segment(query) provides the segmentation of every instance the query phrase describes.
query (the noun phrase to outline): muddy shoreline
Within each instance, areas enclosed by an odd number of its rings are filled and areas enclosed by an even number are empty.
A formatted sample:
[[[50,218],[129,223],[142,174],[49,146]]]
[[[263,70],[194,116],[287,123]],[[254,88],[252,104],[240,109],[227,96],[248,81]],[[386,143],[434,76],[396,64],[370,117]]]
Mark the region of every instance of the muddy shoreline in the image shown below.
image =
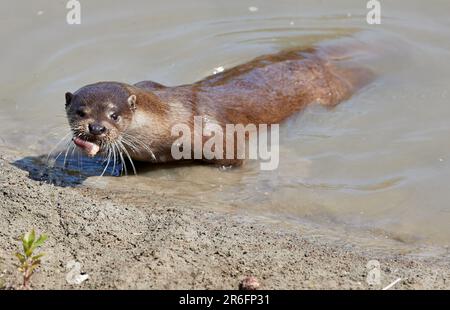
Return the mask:
[[[397,279],[402,278],[392,289],[449,289],[450,262],[429,258],[412,258],[398,253],[380,254],[363,248],[347,247],[322,241],[312,241],[304,227],[286,226],[272,224],[254,217],[222,211],[207,211],[158,193],[142,195],[142,199],[135,193],[129,197],[127,193],[86,187],[60,187],[40,181],[30,179],[27,172],[10,164],[20,158],[19,154],[0,148],[0,284],[5,288],[17,288],[21,282],[13,253],[19,250],[17,236],[32,228],[49,235],[49,239],[42,249],[46,254],[41,267],[33,277],[31,286],[35,289],[237,289],[240,281],[247,275],[253,275],[259,279],[262,289],[381,289]],[[89,279],[78,285],[69,284],[65,279],[69,271],[66,266],[71,259],[81,263],[81,272],[89,275]],[[367,272],[366,263],[375,258],[381,263],[381,284],[369,286],[366,280]]]

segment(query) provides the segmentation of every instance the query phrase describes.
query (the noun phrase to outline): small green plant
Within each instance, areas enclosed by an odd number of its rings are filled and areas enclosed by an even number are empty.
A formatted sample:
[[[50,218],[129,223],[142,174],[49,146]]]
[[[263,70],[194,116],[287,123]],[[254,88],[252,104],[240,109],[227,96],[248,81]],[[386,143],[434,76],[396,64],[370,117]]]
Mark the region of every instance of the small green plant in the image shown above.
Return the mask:
[[[15,255],[19,260],[20,264],[18,270],[22,273],[23,277],[23,282],[22,286],[25,290],[30,288],[30,280],[36,268],[40,267],[41,260],[40,260],[44,253],[34,255],[35,250],[42,246],[47,239],[47,235],[43,234],[36,238],[36,235],[34,229],[31,232],[27,233],[20,237],[21,242],[22,240],[23,253],[16,253]]]

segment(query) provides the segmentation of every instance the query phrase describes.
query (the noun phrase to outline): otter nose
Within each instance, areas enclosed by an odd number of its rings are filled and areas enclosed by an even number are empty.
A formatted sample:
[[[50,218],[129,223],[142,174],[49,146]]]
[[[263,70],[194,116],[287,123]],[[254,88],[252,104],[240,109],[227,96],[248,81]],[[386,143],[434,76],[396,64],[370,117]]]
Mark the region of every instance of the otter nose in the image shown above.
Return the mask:
[[[99,124],[89,124],[89,132],[94,135],[100,135],[104,133],[105,133],[106,129],[105,127]]]

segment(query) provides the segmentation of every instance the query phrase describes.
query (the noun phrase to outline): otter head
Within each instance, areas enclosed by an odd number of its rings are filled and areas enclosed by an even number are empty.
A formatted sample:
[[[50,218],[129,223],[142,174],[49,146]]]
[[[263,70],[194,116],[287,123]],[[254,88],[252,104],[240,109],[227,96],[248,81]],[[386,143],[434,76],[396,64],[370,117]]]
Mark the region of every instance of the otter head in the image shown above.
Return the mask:
[[[66,100],[66,111],[70,127],[73,132],[75,144],[84,150],[89,155],[93,156],[99,151],[104,149],[119,138],[121,133],[125,131],[131,122],[136,106],[136,95],[131,93],[124,84],[113,82],[103,82],[85,86],[73,94],[69,92],[65,94]]]

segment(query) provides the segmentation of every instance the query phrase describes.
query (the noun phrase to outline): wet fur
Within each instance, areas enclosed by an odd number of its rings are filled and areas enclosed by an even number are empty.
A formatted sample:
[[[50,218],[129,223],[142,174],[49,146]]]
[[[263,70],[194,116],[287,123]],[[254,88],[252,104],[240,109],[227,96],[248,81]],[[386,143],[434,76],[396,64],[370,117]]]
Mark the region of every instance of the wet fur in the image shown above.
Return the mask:
[[[170,87],[146,80],[133,85],[115,82],[101,82],[83,87],[73,95],[68,92],[67,113],[71,128],[86,128],[88,122],[95,120],[104,123],[108,129],[108,135],[105,140],[112,141],[121,137],[133,140],[133,147],[124,143],[131,159],[141,161],[162,162],[173,161],[170,150],[173,142],[177,137],[171,137],[171,126],[180,123],[187,124],[193,132],[193,116],[205,116],[212,122],[219,124],[224,128],[225,124],[271,124],[278,123],[312,103],[317,102],[330,108],[350,97],[356,90],[365,85],[371,80],[372,74],[364,68],[346,68],[337,66],[331,60],[331,55],[324,50],[311,49],[284,51],[277,54],[261,56],[251,61],[215,75],[206,78],[193,84]],[[120,124],[113,122],[105,116],[105,108],[112,103],[122,117]],[[81,106],[87,106],[91,111],[87,119],[80,119],[75,113]],[[214,160],[211,162],[221,165],[240,165],[242,160]],[[131,107],[128,100],[132,94],[136,96],[135,107]],[[91,138],[84,132],[85,139]]]

